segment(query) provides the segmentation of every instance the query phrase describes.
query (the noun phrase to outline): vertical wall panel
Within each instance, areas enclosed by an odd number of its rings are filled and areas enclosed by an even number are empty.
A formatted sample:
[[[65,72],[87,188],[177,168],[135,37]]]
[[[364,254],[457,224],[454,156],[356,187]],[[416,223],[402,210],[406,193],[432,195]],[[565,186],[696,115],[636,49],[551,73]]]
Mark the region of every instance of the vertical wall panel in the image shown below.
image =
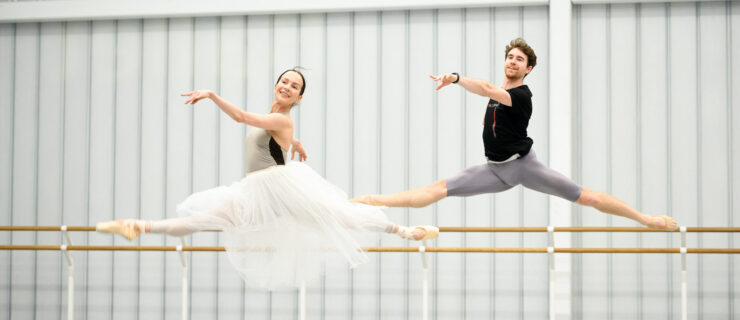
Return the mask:
[[[675,217],[681,225],[728,225],[732,184],[728,177],[734,161],[731,155],[731,97],[731,47],[729,3],[617,5],[607,6],[609,49],[608,53],[582,54],[578,63],[581,72],[578,90],[585,95],[593,95],[595,80],[586,78],[592,73],[609,77],[609,114],[610,138],[595,136],[584,129],[576,138],[583,153],[579,168],[585,185],[594,175],[587,173],[593,162],[589,157],[599,157],[599,151],[589,151],[589,145],[609,143],[611,189],[616,196],[649,214],[667,214]],[[659,255],[644,255],[611,259],[612,290],[597,289],[590,297],[608,294],[607,309],[611,317],[676,317],[680,309],[678,271],[681,263],[678,257]],[[732,263],[729,256],[689,256],[689,262],[689,313],[702,318],[734,313],[730,299],[734,299],[734,286],[729,284]],[[678,245],[678,239],[669,235],[649,234],[638,236],[626,235],[612,235],[611,245],[615,247],[661,247]],[[726,234],[689,236],[689,247],[723,247],[731,244]],[[581,128],[592,126],[594,121],[604,121],[603,116],[589,117],[593,105],[582,98],[579,105]],[[581,6],[582,17],[576,19],[580,34],[585,35],[594,32],[586,14],[600,6]],[[601,37],[589,38],[582,36],[577,45],[582,51],[603,45]],[[607,56],[609,69],[605,71],[589,65],[589,61]],[[613,217],[613,225],[635,225],[631,220]],[[590,266],[598,267],[583,256],[584,281]],[[718,68],[716,72],[710,72],[707,64]]]
[[[723,225],[727,223],[728,207],[728,194],[727,159],[727,143],[728,135],[727,120],[727,83],[726,34],[725,3],[707,3],[699,5],[700,17],[698,23],[699,41],[698,45],[700,58],[699,63],[699,92],[701,129],[699,133],[700,173],[700,224],[706,226]],[[728,273],[728,255],[704,256],[699,261],[702,274],[700,302],[703,308],[703,316],[708,317],[720,316],[729,312],[729,295],[727,283]],[[701,235],[700,244],[709,247],[721,247],[727,244],[727,234]]]
[[[380,193],[392,193],[401,191],[406,189],[406,183],[405,164],[407,160],[407,136],[406,132],[407,122],[406,84],[405,77],[406,63],[405,12],[401,11],[382,12],[381,20],[380,67],[381,78],[380,115]],[[405,253],[380,254],[381,318],[406,314],[406,292]],[[405,214],[408,209],[400,208],[390,208],[385,211],[391,220],[400,224],[405,224]],[[382,235],[380,245],[385,246],[399,246],[405,244],[403,240],[394,235]]]
[[[611,138],[610,158],[611,182],[610,189],[612,194],[626,203],[636,204],[637,196],[637,126],[636,121],[637,107],[637,91],[635,82],[638,46],[635,35],[637,29],[635,5],[612,5],[609,10],[610,14],[609,24],[610,36],[609,88],[611,112],[609,113],[611,130],[610,134]],[[638,291],[636,287],[638,274],[637,256],[615,256],[612,260],[612,275],[613,281],[611,307],[614,317],[632,318],[637,317]],[[637,234],[620,234],[612,237],[612,246],[617,247],[637,247]],[[612,226],[634,226],[635,222],[614,217],[612,221]]]
[[[641,194],[637,209],[652,215],[666,212],[667,208],[667,141],[666,82],[667,71],[665,59],[668,57],[666,47],[666,10],[664,4],[646,4],[641,6],[640,24],[641,24],[639,50],[640,94],[639,99],[640,142],[641,168],[639,181]],[[663,255],[643,255],[641,259],[641,272],[642,306],[642,317],[653,318],[668,313],[668,296],[665,291],[668,287],[666,265],[669,259]],[[645,234],[640,236],[643,247],[661,247],[665,245],[666,234]]]
[[[294,125],[294,137],[299,139],[307,152],[308,158],[305,163],[321,174],[324,170],[327,161],[341,161],[337,159],[331,160],[325,157],[325,152],[331,152],[330,149],[326,149],[325,142],[328,137],[324,128],[328,126],[326,119],[326,113],[330,103],[326,94],[327,88],[326,61],[328,61],[326,25],[328,23],[326,14],[307,14],[300,16],[300,33],[298,37],[300,44],[300,50],[298,60],[294,62],[306,68],[303,72],[306,83],[306,90],[302,99],[298,106],[293,108],[291,115]],[[325,282],[323,278],[321,283],[314,283],[307,288],[308,314],[312,317],[319,317],[329,306],[324,298],[324,291],[322,286]],[[328,168],[325,177],[338,184],[341,180],[334,179],[332,175],[338,168]],[[344,76],[343,81],[349,83],[348,76]],[[341,97],[341,93],[337,92],[337,98]],[[337,118],[337,123],[343,120]],[[333,148],[340,147],[332,144]],[[340,54],[342,50],[334,54]]]
[[[461,171],[464,167],[465,145],[462,140],[464,136],[463,120],[465,120],[463,100],[464,91],[457,86],[448,86],[437,92],[438,105],[437,114],[438,119],[437,144],[437,173],[440,178],[445,179],[451,177]],[[464,291],[463,262],[463,255],[459,253],[451,253],[444,256],[444,260],[438,259],[434,265],[437,284],[435,295],[438,302],[433,304],[439,318],[457,318],[463,316],[464,304],[463,296],[458,293]],[[463,10],[450,9],[448,10],[439,10],[437,14],[437,59],[436,63],[438,74],[454,72],[463,66],[463,43],[462,38]],[[463,214],[464,206],[461,198],[453,197],[442,201],[437,205],[438,214],[436,224],[441,225],[461,225],[463,221]],[[456,233],[438,239],[438,246],[460,246],[462,241],[462,234]]]
[[[219,186],[219,147],[221,111],[211,100],[204,100],[192,106],[193,110],[193,191],[201,191]],[[196,18],[194,28],[194,37],[196,41],[194,47],[193,81],[192,90],[210,89],[218,93],[220,64],[219,53],[219,44],[221,35],[219,18]],[[218,253],[210,252],[203,255],[191,255],[191,297],[192,303],[191,314],[193,318],[207,318],[217,313]],[[218,233],[194,233],[190,241],[206,245],[218,245]],[[235,156],[240,154],[239,145],[234,145]],[[174,100],[183,100],[179,95]],[[230,101],[230,97],[223,98]]]
[[[298,62],[299,45],[298,20],[298,15],[276,15],[273,19],[273,35],[272,39],[273,47],[272,51],[273,67],[272,76],[274,80],[270,83],[274,85],[277,80],[277,76],[285,70],[296,66]],[[280,318],[291,317],[296,314],[296,291],[281,291],[273,292],[271,302],[272,316]]]
[[[465,9],[464,64],[458,72],[462,75],[474,78],[490,80],[490,72],[493,61],[504,54],[499,53],[498,57],[491,50],[491,39],[492,27],[491,10],[479,10]],[[491,280],[494,273],[490,272],[491,264],[491,259],[489,255],[465,254],[465,286],[466,290],[465,303],[465,317],[469,318],[488,319],[492,318],[489,302],[491,298],[487,293],[490,288]],[[465,105],[460,105],[465,111],[465,167],[480,165],[486,161],[481,136],[482,128],[482,120],[485,114],[488,98],[472,94],[465,94]],[[464,199],[465,207],[463,226],[489,226],[493,224],[490,218],[492,195],[481,195]],[[487,247],[490,243],[491,235],[484,233],[466,233],[463,245],[474,247]]]
[[[325,101],[326,115],[325,146],[326,154],[324,160],[327,180],[346,192],[351,192],[352,176],[352,124],[353,110],[351,73],[353,53],[352,49],[353,39],[352,29],[353,15],[348,13],[326,15],[326,28],[314,28],[316,35],[311,37],[306,34],[302,38],[302,46],[307,45],[311,53],[306,57],[312,60],[311,96],[315,96],[313,101]],[[324,309],[322,314],[329,319],[346,319],[349,313],[348,308],[352,300],[351,292],[350,271],[346,262],[337,259],[325,265],[326,275],[324,283],[323,301]],[[309,109],[303,108],[302,116],[311,113],[322,113],[318,104]],[[301,128],[304,132],[310,130],[321,130],[314,124],[307,123]],[[327,48],[343,48],[339,50],[327,50]],[[321,152],[321,149],[315,149],[313,153]],[[308,61],[301,55],[303,63]]]
[[[13,149],[12,188],[13,188],[11,212],[14,212],[12,224],[23,225],[37,225],[37,177],[38,145],[38,86],[40,25],[33,23],[17,24],[15,63],[14,104]],[[36,304],[34,291],[35,287],[36,252],[30,251],[18,251],[12,253],[11,280],[11,286],[16,288],[11,297],[11,318],[33,318]],[[12,233],[11,243],[36,243],[36,235],[32,233]]]
[[[77,53],[69,52],[77,48],[70,43],[72,32],[83,27],[67,23],[67,54],[82,54],[89,56],[90,61],[86,75],[89,79],[89,123],[90,140],[87,149],[89,153],[89,213],[84,219],[84,224],[93,224],[99,221],[105,221],[114,219],[115,200],[114,195],[115,156],[116,72],[116,45],[117,23],[112,21],[91,22],[85,31],[89,34],[83,39],[91,41],[88,48],[82,47],[84,51]],[[87,289],[86,304],[99,306],[87,310],[87,316],[93,318],[112,319],[113,293],[113,252],[89,252],[86,263],[88,274],[86,281],[91,284]],[[88,242],[103,245],[113,245],[114,239],[111,235],[91,233]],[[65,67],[69,75],[72,66],[68,63]],[[65,94],[75,94],[68,89]]]
[[[540,61],[524,82],[532,89],[534,110],[529,128],[539,160],[547,165],[551,148],[548,136],[549,107],[547,82],[549,69],[548,7],[530,7],[222,17],[0,25],[0,150],[0,205],[7,209],[5,225],[89,225],[116,218],[158,219],[176,216],[175,206],[193,192],[235,181],[244,176],[244,135],[250,128],[234,122],[209,101],[185,107],[179,94],[194,89],[212,89],[239,107],[252,112],[268,113],[276,76],[293,65],[305,66],[307,89],[302,103],[290,113],[309,156],[307,164],[351,196],[395,192],[451,177],[466,167],[485,163],[479,125],[487,99],[450,85],[437,93],[428,75],[451,72],[502,84],[505,44],[521,35],[535,49]],[[732,136],[738,126],[737,98],[738,32],[734,31],[740,10],[735,2],[593,5],[578,6],[574,14],[576,61],[575,178],[588,187],[610,193],[650,214],[670,214],[682,225],[722,226],[736,224],[738,139]],[[548,311],[546,255],[431,254],[431,315],[437,319],[488,318],[543,318]],[[177,255],[169,253],[75,252],[77,315],[91,319],[180,317],[181,266]],[[576,260],[574,298],[577,318],[675,318],[679,311],[678,255],[581,255]],[[370,262],[350,271],[343,261],[330,261],[321,280],[308,286],[308,317],[339,319],[409,318],[421,313],[421,263],[417,254],[369,254]],[[223,253],[192,253],[190,316],[197,318],[244,319],[297,318],[297,291],[272,292],[245,286]],[[66,309],[66,268],[59,252],[1,252],[0,257],[0,298],[0,318],[61,318]],[[518,187],[501,194],[449,199],[422,209],[386,209],[391,220],[405,225],[434,224],[442,226],[547,226],[548,196]],[[689,317],[707,318],[734,315],[740,303],[734,256],[689,256]],[[454,246],[545,247],[547,238],[539,234],[444,234],[429,245]],[[676,235],[644,234],[574,235],[586,247],[660,247],[679,244]],[[579,208],[574,222],[589,226],[635,226],[634,221]],[[58,244],[62,237],[55,233],[1,233],[6,243]],[[737,235],[689,235],[689,247],[735,246]],[[72,237],[75,244],[128,244],[124,239],[105,234],[77,234]],[[363,245],[417,245],[389,235],[370,234]],[[175,238],[151,234],[134,243],[145,245],[180,244]],[[204,232],[189,239],[196,245],[218,245],[220,236]]]
[[[168,22],[164,19],[153,19],[143,21],[142,38],[141,111],[141,187],[140,191],[141,201],[140,218],[150,220],[161,219],[168,216],[165,203],[166,196],[167,122],[167,108],[169,99],[177,101],[179,97],[168,96],[167,72],[169,67],[167,38]],[[169,253],[155,252],[141,252],[140,260],[139,289],[139,318],[164,318],[164,258]],[[142,245],[165,245],[165,236],[142,236],[138,242]]]
[[[435,13],[431,10],[409,12],[408,67],[408,133],[409,137],[408,154],[408,188],[418,188],[433,182],[440,177],[436,173],[436,135],[438,126],[436,112],[438,106],[435,102],[435,84],[427,77],[440,71],[435,66],[434,44],[435,28],[432,24],[435,20]],[[409,314],[421,314],[422,300],[421,288],[423,276],[421,259],[415,255],[410,255],[409,267]],[[408,225],[434,225],[436,216],[436,205],[431,205],[424,208],[410,210]],[[431,267],[436,255],[426,255]],[[431,271],[429,289],[434,290],[436,283],[432,281]],[[429,309],[430,315],[434,314],[434,309]],[[436,239],[429,244],[435,245]],[[430,294],[430,301],[434,297]]]
[[[728,48],[730,52],[730,77],[728,77],[730,88],[729,114],[730,123],[729,134],[731,138],[730,145],[731,174],[730,189],[732,193],[730,196],[729,210],[730,214],[728,218],[730,225],[737,225],[740,221],[740,212],[736,209],[740,209],[740,162],[740,138],[737,137],[740,127],[740,84],[740,32],[737,31],[740,26],[740,3],[730,1],[729,6],[728,30],[730,30]],[[740,313],[740,278],[734,272],[740,264],[740,259],[732,255],[730,259],[731,300],[732,312],[734,314]],[[740,242],[740,235],[734,233],[730,238],[729,247],[736,247]]]
[[[272,54],[272,16],[249,16],[247,20],[247,35],[246,70],[247,74],[246,89],[246,111],[252,112],[265,113],[269,112],[273,94],[274,83],[277,79],[273,69]],[[246,313],[254,314],[256,319],[270,319],[270,294],[260,289],[247,287],[244,302]],[[253,150],[244,150],[248,154]],[[253,130],[249,126],[247,130]]]
[[[697,112],[697,88],[699,84],[697,58],[697,13],[695,4],[670,4],[670,11],[670,95],[671,129],[669,133],[671,140],[670,150],[671,170],[670,174],[671,184],[671,215],[676,218],[680,225],[698,225],[699,221],[698,206],[698,200],[696,196],[686,196],[698,194],[699,178],[696,168],[698,156],[686,156],[690,155],[698,155]],[[697,317],[696,311],[698,307],[695,293],[698,292],[698,281],[693,281],[688,284],[689,292],[689,317]],[[692,263],[687,266],[689,279],[698,279],[696,256],[688,261]],[[687,239],[689,248],[698,246],[696,234]]]
[[[355,13],[354,20],[354,58],[355,64],[353,77],[354,111],[353,135],[355,143],[353,149],[354,162],[353,167],[354,192],[358,195],[367,194],[375,194],[380,192],[380,165],[381,152],[379,107],[380,109],[380,56],[379,47],[381,39],[380,30],[380,13],[376,12]],[[352,284],[353,288],[353,319],[378,319],[380,311],[380,272],[378,264],[380,259],[379,254],[369,254],[370,262],[353,270]]]
[[[168,100],[167,109],[167,196],[165,212],[168,218],[177,217],[175,206],[193,192],[193,107],[183,105],[184,100],[179,95],[190,90],[194,87],[194,48],[195,44],[194,33],[194,19],[185,18],[169,19],[168,56],[169,65],[168,70],[167,91]],[[166,255],[166,265],[165,269],[166,279],[165,306],[164,310],[165,314],[181,314],[181,277],[182,269],[179,257],[175,255]],[[180,240],[172,237],[166,237],[166,243],[170,245],[180,245]]]
[[[0,151],[0,199],[1,210],[5,212],[0,219],[1,224],[12,225],[13,212],[12,208],[13,150],[14,96],[14,81],[16,32],[17,24],[0,24]],[[0,287],[9,289],[0,290],[0,309],[4,310],[0,315],[0,319],[10,319],[11,285],[11,276],[12,252],[3,250],[0,254]],[[2,232],[0,238],[5,243],[11,243],[11,232]]]
[[[67,22],[65,29],[64,82],[63,133],[63,204],[62,223],[66,225],[88,225],[90,221],[90,205],[92,196],[90,190],[90,155],[91,137],[90,133],[91,107],[91,22]],[[106,282],[102,281],[102,287],[88,287],[87,276],[85,272],[75,273],[80,281],[76,281],[75,298],[75,314],[83,314],[87,311],[93,311],[85,303],[89,289],[97,289],[101,291],[100,298],[110,297],[111,288],[106,286]],[[100,319],[105,319],[109,314],[110,301],[101,304],[104,315]],[[97,260],[91,258],[85,265],[105,266],[106,259],[97,265]],[[89,237],[85,234],[72,238],[77,243],[81,243]],[[87,255],[83,254],[76,254],[77,259],[84,261]],[[66,301],[66,291],[61,301]],[[107,73],[112,78],[116,73]],[[66,314],[66,305],[61,311]],[[107,174],[112,175],[112,171],[108,169]],[[106,143],[114,144],[112,139]],[[113,66],[112,62],[106,66]],[[113,103],[109,99],[106,103]]]
[[[523,7],[522,12],[522,36],[535,51],[537,58],[537,64],[524,81],[532,91],[533,114],[529,122],[528,135],[535,141],[534,145],[538,159],[547,166],[549,162],[549,104],[548,99],[549,59],[549,43],[547,37],[548,33],[543,31],[549,28],[549,13],[546,7]],[[524,318],[543,318],[549,315],[548,257],[544,255],[521,255],[523,274],[522,284],[524,313]],[[549,195],[524,188],[521,218],[523,227],[549,225]],[[522,247],[547,247],[547,237],[543,234],[524,233],[522,237]],[[501,59],[503,54],[501,50],[494,52],[493,59]]]
[[[522,254],[497,254],[495,258],[495,272],[494,317],[509,318],[516,317],[523,312],[522,269]],[[512,39],[522,36],[520,20],[521,14],[520,8],[495,8],[494,12],[493,41],[493,50],[491,59],[494,65],[492,77],[492,83],[501,85],[504,79],[505,69],[505,48]],[[521,204],[523,195],[521,187],[516,187],[494,196],[495,226],[520,226],[524,218]],[[521,247],[523,238],[522,234],[498,234],[494,236],[495,246],[500,247]],[[540,95],[536,91],[532,91],[536,95]],[[533,108],[533,116],[536,114]]]
[[[240,108],[245,108],[246,92],[246,62],[245,58],[246,42],[246,17],[222,17],[220,27],[220,76],[218,86],[218,93]],[[244,176],[245,168],[244,136],[246,132],[246,126],[236,122],[224,113],[220,111],[219,162],[219,185],[225,185],[239,180]],[[227,256],[219,253],[217,274],[218,280],[217,296],[218,302],[218,319],[242,319],[243,309],[243,284],[239,275],[234,270]],[[219,244],[223,246],[223,241]]]
[[[141,20],[118,21],[116,40],[116,57],[114,147],[114,201],[114,218],[140,217],[140,150],[141,82],[142,55]],[[115,319],[133,318],[138,312],[139,252],[115,252],[114,256],[113,283],[115,289],[113,297],[113,314]],[[127,245],[129,241],[120,237],[114,237],[114,245]]]
[[[39,156],[38,177],[38,203],[39,212],[37,224],[42,225],[61,225],[61,198],[62,194],[61,177],[62,150],[61,146],[62,126],[62,114],[63,54],[63,29],[61,23],[41,23],[40,37],[39,94],[39,139],[38,152]],[[60,317],[61,296],[62,288],[61,283],[62,275],[66,273],[59,254],[55,252],[39,252],[37,257],[36,292],[36,314],[38,318],[54,319]],[[39,244],[58,244],[61,239],[59,234],[51,232],[37,234]]]

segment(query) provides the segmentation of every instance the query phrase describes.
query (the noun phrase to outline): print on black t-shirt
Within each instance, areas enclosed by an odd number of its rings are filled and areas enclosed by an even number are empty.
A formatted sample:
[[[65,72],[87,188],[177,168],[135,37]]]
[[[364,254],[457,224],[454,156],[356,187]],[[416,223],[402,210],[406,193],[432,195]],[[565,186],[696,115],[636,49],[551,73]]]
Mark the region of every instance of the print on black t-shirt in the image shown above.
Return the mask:
[[[490,160],[495,161],[503,161],[508,159],[513,155],[518,153],[522,157],[528,153],[534,141],[527,136],[527,131],[528,123],[532,112],[531,93],[529,89],[526,85],[517,87],[506,90],[511,95],[512,106],[506,106],[492,99],[489,100],[488,106],[485,114],[483,136],[486,157]]]

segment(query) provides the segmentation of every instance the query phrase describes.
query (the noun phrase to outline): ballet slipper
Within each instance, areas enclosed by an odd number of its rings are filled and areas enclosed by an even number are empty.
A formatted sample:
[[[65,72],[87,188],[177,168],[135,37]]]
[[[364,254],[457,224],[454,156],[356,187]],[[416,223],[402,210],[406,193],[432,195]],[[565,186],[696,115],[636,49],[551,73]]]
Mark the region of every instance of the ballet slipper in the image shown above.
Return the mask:
[[[650,217],[650,221],[646,225],[650,228],[663,230],[670,231],[674,231],[678,229],[678,226],[676,222],[673,218],[663,215],[654,216]],[[663,224],[658,223],[654,222],[654,219],[663,219]]]
[[[438,237],[439,233],[439,229],[438,227],[430,226],[411,226],[410,228],[413,230],[419,229],[424,230],[425,234],[422,238],[417,240],[412,238],[412,240],[415,240],[420,241],[433,239]]]
[[[118,234],[126,238],[130,241],[133,240],[140,235],[142,231],[134,220],[112,220],[114,221],[101,222],[96,225],[96,231],[98,232]]]

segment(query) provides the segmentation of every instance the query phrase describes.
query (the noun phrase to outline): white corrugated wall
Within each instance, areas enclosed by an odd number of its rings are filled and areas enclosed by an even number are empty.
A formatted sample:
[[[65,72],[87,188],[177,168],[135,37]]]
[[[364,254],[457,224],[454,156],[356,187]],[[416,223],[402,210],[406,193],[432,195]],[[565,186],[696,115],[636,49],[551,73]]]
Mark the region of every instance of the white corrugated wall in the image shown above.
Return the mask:
[[[97,221],[129,217],[156,219],[174,216],[174,207],[190,193],[239,179],[244,173],[243,137],[248,129],[235,123],[208,101],[185,107],[179,94],[195,88],[209,88],[248,111],[268,112],[272,86],[280,72],[297,64],[306,67],[307,90],[301,105],[291,113],[309,156],[308,165],[351,195],[394,192],[427,184],[484,161],[480,125],[486,100],[452,86],[436,93],[428,74],[451,72],[502,82],[504,46],[514,37],[523,36],[538,53],[538,65],[526,80],[534,94],[534,113],[529,127],[539,159],[547,164],[552,146],[549,137],[549,67],[547,6],[270,15],[130,20],[0,24],[0,151],[1,225],[94,225]],[[730,2],[665,4],[581,5],[573,9],[573,179],[589,187],[610,192],[650,213],[671,212],[683,226],[733,226],[733,203],[740,199],[736,153],[740,148],[732,130],[740,120],[733,94],[740,89],[732,68],[740,67],[738,20],[740,5]],[[548,311],[547,256],[536,254],[460,254],[432,254],[431,317],[440,319],[545,318]],[[83,319],[168,319],[180,316],[180,262],[174,253],[136,252],[77,252],[76,314]],[[587,319],[679,317],[680,276],[678,255],[572,255],[573,317]],[[353,319],[420,318],[421,263],[417,254],[371,253],[371,262],[352,271],[342,262],[326,265],[326,277],[308,288],[308,318]],[[193,319],[296,319],[298,294],[245,288],[223,253],[192,253],[191,315]],[[60,319],[66,308],[66,271],[60,252],[0,252],[0,319]],[[388,215],[398,223],[450,226],[544,226],[549,224],[549,197],[518,187],[499,195],[448,199],[424,209],[389,209]],[[691,255],[689,262],[690,318],[712,318],[738,314],[734,257],[726,255]],[[433,246],[546,247],[545,234],[452,234],[444,234]],[[678,246],[677,235],[573,234],[573,246],[654,247]],[[10,244],[59,244],[62,237],[56,233],[2,233],[0,241]],[[573,226],[635,225],[630,221],[576,208]],[[719,234],[689,237],[689,247],[734,247],[733,237]],[[74,233],[74,244],[129,244],[108,235]],[[155,235],[136,240],[140,245],[177,245],[179,240]],[[196,245],[218,245],[218,234],[200,233],[188,240]],[[367,245],[400,246],[406,243],[391,236],[368,239]]]

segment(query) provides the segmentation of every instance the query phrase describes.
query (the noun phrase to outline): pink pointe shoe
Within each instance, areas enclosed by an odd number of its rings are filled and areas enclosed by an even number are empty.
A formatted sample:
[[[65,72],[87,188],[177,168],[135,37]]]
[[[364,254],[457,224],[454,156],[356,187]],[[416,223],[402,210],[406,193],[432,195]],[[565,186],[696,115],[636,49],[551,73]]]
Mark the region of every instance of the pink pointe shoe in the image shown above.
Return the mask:
[[[130,241],[133,240],[141,234],[143,230],[139,226],[136,220],[112,220],[114,221],[101,222],[96,225],[96,230],[97,232],[118,234],[124,237]]]

